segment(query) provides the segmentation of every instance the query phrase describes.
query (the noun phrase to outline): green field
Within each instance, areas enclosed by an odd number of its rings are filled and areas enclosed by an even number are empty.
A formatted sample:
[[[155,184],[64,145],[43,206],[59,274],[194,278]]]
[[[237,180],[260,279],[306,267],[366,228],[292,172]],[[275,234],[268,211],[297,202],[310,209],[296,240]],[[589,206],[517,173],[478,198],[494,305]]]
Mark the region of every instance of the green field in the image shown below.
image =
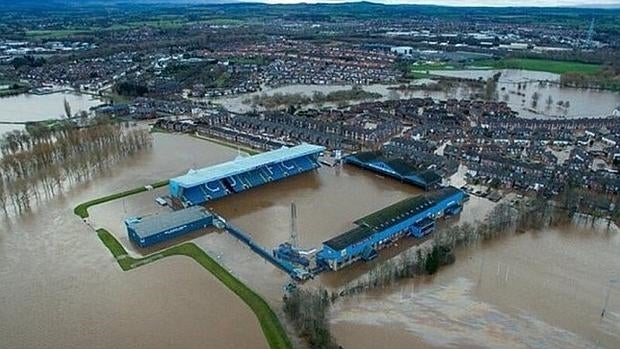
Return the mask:
[[[433,63],[415,64],[409,64],[409,70],[406,75],[406,77],[415,79],[428,78],[432,77],[432,70],[447,70],[454,69],[454,66],[444,62],[431,62]]]
[[[90,29],[64,29],[62,30],[32,30],[26,31],[26,37],[31,39],[52,40],[57,40],[66,38],[74,35],[81,34],[87,34],[93,31]]]
[[[488,67],[498,69],[518,69],[547,72],[559,74],[574,72],[588,74],[595,74],[602,70],[602,65],[584,63],[571,61],[562,61],[539,59],[517,58],[506,58],[497,60],[489,59],[476,61],[471,65],[479,67]]]

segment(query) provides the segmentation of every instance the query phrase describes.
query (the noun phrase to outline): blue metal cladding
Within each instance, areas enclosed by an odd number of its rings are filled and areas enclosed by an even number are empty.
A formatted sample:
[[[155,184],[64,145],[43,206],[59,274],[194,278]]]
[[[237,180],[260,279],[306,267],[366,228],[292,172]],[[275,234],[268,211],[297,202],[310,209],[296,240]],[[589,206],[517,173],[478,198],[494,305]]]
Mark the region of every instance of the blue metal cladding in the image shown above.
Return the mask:
[[[403,220],[374,233],[364,239],[351,244],[342,250],[338,251],[328,246],[324,243],[322,248],[317,255],[317,261],[323,265],[327,265],[334,270],[340,264],[358,259],[362,257],[368,248],[374,248],[403,235],[412,235],[419,238],[432,232],[434,228],[434,220],[446,214],[450,214],[457,211],[456,207],[461,207],[465,194],[462,190],[457,191],[424,210]],[[429,220],[433,222],[433,224],[429,224]]]
[[[213,222],[213,217],[209,215],[203,218],[161,231],[155,232],[148,236],[140,237],[139,235],[130,225],[126,224],[128,235],[131,241],[142,248],[149,247],[177,237],[197,231],[211,226]]]
[[[183,187],[177,181],[170,180],[170,195],[180,199],[185,203],[190,206],[202,205],[206,202],[218,199],[234,193],[238,193],[253,188],[266,184],[270,182],[282,179],[318,168],[320,165],[317,160],[319,153],[306,155],[280,162],[276,162],[225,177],[203,184],[199,184],[189,187]]]

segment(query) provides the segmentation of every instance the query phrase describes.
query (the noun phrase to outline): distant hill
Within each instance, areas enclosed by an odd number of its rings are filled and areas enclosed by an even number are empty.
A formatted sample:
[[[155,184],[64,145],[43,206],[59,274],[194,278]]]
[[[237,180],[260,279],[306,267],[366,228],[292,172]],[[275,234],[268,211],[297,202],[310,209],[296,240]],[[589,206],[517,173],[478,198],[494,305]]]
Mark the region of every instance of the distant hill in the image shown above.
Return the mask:
[[[185,6],[190,5],[213,6],[234,9],[245,9],[264,10],[277,8],[281,9],[300,10],[300,14],[304,14],[303,10],[310,10],[317,13],[334,12],[349,12],[353,14],[389,14],[393,15],[412,14],[443,14],[474,13],[487,14],[491,13],[516,14],[522,14],[526,12],[565,11],[573,12],[603,9],[611,9],[616,10],[620,9],[620,4],[585,4],[573,7],[463,7],[432,5],[399,4],[387,5],[377,2],[359,1],[361,2],[329,3],[330,0],[325,0],[325,3],[315,4],[302,3],[269,5],[265,3],[233,0],[0,0],[0,12],[4,9],[14,9],[19,8],[37,10],[56,10],[99,7],[104,8],[113,8],[149,6],[160,6],[169,7],[173,5]]]

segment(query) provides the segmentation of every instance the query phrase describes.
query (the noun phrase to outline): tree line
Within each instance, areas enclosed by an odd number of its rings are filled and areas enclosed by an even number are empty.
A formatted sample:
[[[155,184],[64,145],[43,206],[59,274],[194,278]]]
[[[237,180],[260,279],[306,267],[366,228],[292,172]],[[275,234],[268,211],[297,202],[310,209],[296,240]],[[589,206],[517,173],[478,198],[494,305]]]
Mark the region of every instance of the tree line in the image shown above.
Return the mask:
[[[336,349],[340,348],[331,334],[327,318],[327,314],[332,301],[327,291],[323,289],[305,289],[297,288],[290,292],[284,299],[283,310],[286,315],[293,325],[299,336],[305,340],[311,349]]]
[[[87,181],[95,175],[107,169],[115,162],[152,145],[152,139],[147,130],[101,120],[97,120],[87,127],[77,127],[66,120],[61,126],[54,129],[46,126],[30,126],[27,131],[12,131],[0,137],[0,207],[6,215],[11,208],[15,214],[19,214],[31,208],[32,202],[51,198],[60,193],[64,187]]]
[[[375,100],[383,97],[380,93],[364,91],[360,86],[354,86],[350,89],[346,90],[333,91],[326,94],[317,90],[311,96],[307,96],[301,93],[283,93],[277,92],[271,95],[264,94],[254,94],[251,98],[247,98],[242,102],[255,108],[259,106],[268,110],[271,110],[283,107],[298,106],[313,104],[321,108],[325,103],[336,103],[338,107],[343,107],[347,105],[349,101],[371,100]]]

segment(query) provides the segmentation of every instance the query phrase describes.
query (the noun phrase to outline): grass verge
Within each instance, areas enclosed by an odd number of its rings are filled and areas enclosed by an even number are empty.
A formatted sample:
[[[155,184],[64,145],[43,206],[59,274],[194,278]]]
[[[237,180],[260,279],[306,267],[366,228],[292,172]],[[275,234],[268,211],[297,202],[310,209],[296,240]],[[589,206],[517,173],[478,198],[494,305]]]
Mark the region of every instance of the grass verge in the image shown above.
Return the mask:
[[[227,271],[200,248],[193,243],[184,243],[142,258],[134,258],[128,255],[127,252],[114,236],[105,229],[97,229],[98,236],[116,259],[120,267],[125,271],[133,269],[164,257],[173,256],[186,256],[191,258],[208,270],[219,280],[245,302],[250,307],[257,317],[270,348],[292,348],[291,342],[276,315],[264,299],[259,295],[253,291]]]
[[[92,206],[100,204],[128,196],[147,191],[146,186],[145,187],[141,187],[99,198],[77,205],[74,209],[74,213],[81,218],[85,218],[89,217],[88,209]],[[162,187],[168,185],[168,180],[161,181],[151,184],[152,188],[157,188]]]

